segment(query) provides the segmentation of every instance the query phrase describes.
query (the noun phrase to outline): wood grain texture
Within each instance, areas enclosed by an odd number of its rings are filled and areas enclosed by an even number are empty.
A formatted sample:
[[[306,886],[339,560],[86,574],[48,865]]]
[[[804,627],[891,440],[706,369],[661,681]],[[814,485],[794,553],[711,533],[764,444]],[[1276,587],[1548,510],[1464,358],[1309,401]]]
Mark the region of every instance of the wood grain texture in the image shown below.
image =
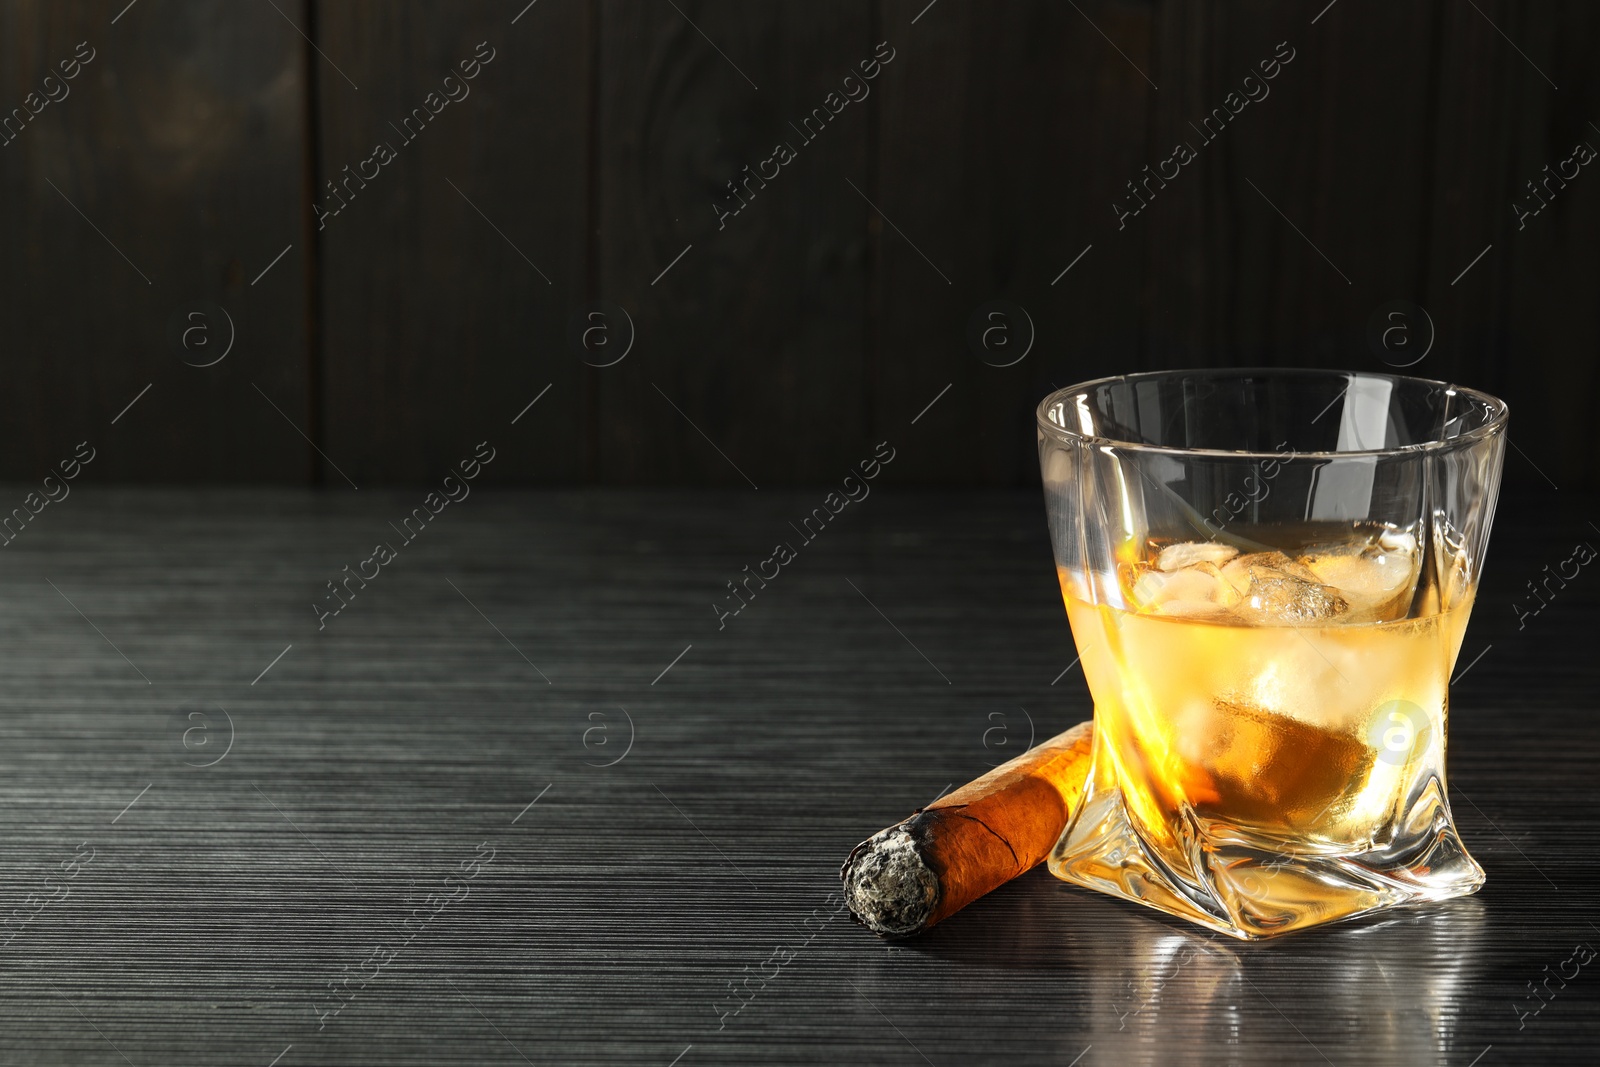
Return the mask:
[[[517,15],[521,5],[360,2],[318,5],[318,38],[329,61],[319,66],[317,108],[321,146],[317,202],[339,213],[322,221],[326,452],[358,483],[435,480],[550,385],[536,429],[542,458],[521,470],[521,481],[560,482],[585,478],[590,421],[582,363],[567,341],[567,326],[585,299],[589,162],[590,20],[584,4],[540,4]],[[392,161],[363,166],[380,143],[393,149]],[[343,191],[343,209],[325,188],[330,179]],[[463,78],[463,61],[478,64],[475,78]]]
[[[1135,230],[1118,232],[1111,202],[1148,159],[1146,110],[1155,91],[1139,69],[1149,69],[1153,11],[1145,4],[987,5],[959,0],[936,5],[899,0],[883,5],[883,33],[903,55],[885,74],[871,218],[875,269],[873,284],[874,422],[886,435],[912,417],[948,384],[953,388],[926,417],[947,436],[909,458],[901,475],[932,483],[992,483],[1020,479],[1037,466],[1032,409],[1050,388],[1130,368],[1139,358],[1138,302],[1145,255]],[[991,320],[994,300],[1011,304]],[[1022,358],[1031,320],[1032,351]]]
[[[98,451],[93,473],[100,478],[145,481],[221,480],[298,481],[304,476],[307,445],[283,419],[306,425],[307,381],[300,165],[303,136],[301,38],[269,5],[195,4],[147,0],[112,23],[123,3],[86,4],[11,3],[0,9],[0,107],[8,118],[34,93],[61,96],[24,124],[16,118],[0,151],[0,274],[4,279],[5,387],[0,404],[0,477],[40,479],[87,438]],[[185,322],[208,331],[209,346],[178,347]],[[62,85],[60,64],[79,54],[93,58]],[[109,424],[148,384],[152,390],[114,428]],[[198,302],[208,302],[213,309],[200,321],[183,317]],[[257,285],[251,282],[290,244],[296,245]],[[284,411],[276,414],[250,386],[256,381]],[[233,350],[215,366],[194,367],[220,356],[230,335]]]
[[[1591,772],[1599,755],[1592,642],[1600,585],[1587,570],[1520,631],[1511,605],[1525,580],[1593,534],[1587,503],[1513,474],[1462,662],[1490,647],[1453,689],[1450,773],[1458,824],[1489,879],[1478,897],[1255,945],[1225,944],[1178,922],[1029,873],[912,943],[890,946],[828,912],[840,862],[856,842],[1008,756],[1034,725],[1042,738],[1090,713],[1061,606],[1037,494],[928,494],[886,484],[835,522],[721,631],[706,603],[813,501],[795,493],[481,492],[446,510],[321,632],[308,604],[416,501],[407,493],[84,490],[40,518],[39,537],[14,543],[1,577],[0,898],[8,912],[55,885],[68,889],[0,949],[0,1061],[88,1064],[335,1064],[712,1063],[1405,1064],[1588,1063],[1600,1028],[1600,984],[1587,966],[1518,1027],[1529,993],[1581,940],[1595,945],[1600,852]],[[320,1032],[314,1009],[380,945],[399,952]],[[404,949],[406,917],[487,848],[494,856]],[[507,438],[499,464],[540,463],[536,432]],[[60,869],[82,842],[96,851],[73,879]],[[730,984],[748,980],[746,1007],[725,1019]]]
[[[1365,342],[1367,319],[1379,306],[1399,298],[1419,304],[1435,102],[1432,4],[1387,5],[1348,3],[1323,12],[1267,3],[1163,5],[1157,27],[1162,91],[1155,96],[1150,138],[1164,158],[1180,143],[1197,154],[1130,224],[1148,243],[1145,331],[1152,365],[1166,367],[1202,364],[1331,366],[1389,370]]]
[[[1600,309],[1592,298],[1595,287],[1585,277],[1600,269],[1600,181],[1588,184],[1590,166],[1584,165],[1569,182],[1556,181],[1552,190],[1539,186],[1550,202],[1519,229],[1509,204],[1501,208],[1508,248],[1512,255],[1511,302],[1515,311],[1514,332],[1500,368],[1504,388],[1530,417],[1519,423],[1519,441],[1560,484],[1584,484],[1600,457],[1600,447],[1588,432],[1600,393]],[[1517,200],[1537,206],[1527,193],[1527,181],[1539,182],[1573,156],[1578,144],[1600,154],[1600,84],[1586,74],[1593,69],[1582,42],[1600,37],[1600,14],[1592,5],[1568,4],[1562,8],[1554,31],[1519,19],[1524,51],[1564,90],[1556,92],[1529,67],[1522,72],[1524,92],[1538,100],[1539,119],[1517,124],[1514,159]]]
[[[1433,346],[1413,372],[1492,389],[1517,410],[1519,442],[1557,485],[1593,485],[1596,453],[1583,416],[1600,397],[1595,190],[1585,166],[1538,216],[1519,226],[1512,204],[1581,141],[1600,148],[1600,96],[1588,71],[1600,31],[1589,3],[1340,1],[1332,6],[1132,0],[984,5],[967,0],[794,3],[427,2],[99,3],[81,8],[25,0],[0,9],[0,315],[7,332],[0,416],[0,476],[36,478],[87,438],[105,480],[429,482],[543,392],[539,460],[517,470],[519,483],[782,485],[827,483],[921,412],[942,438],[907,455],[900,476],[929,484],[1032,485],[1031,408],[1048,389],[1097,375],[1157,367],[1260,364],[1386,369],[1367,333],[1389,301],[1418,304]],[[236,345],[217,367],[184,367],[171,328],[199,300],[229,313]],[[482,42],[497,56],[414,140],[397,129]],[[1283,42],[1296,56],[1215,138],[1197,130]],[[96,52],[65,98],[20,121],[13,115],[82,41]],[[397,153],[318,231],[306,222],[382,139]],[[1198,154],[1131,219],[1115,211],[1182,142]],[[1010,367],[974,348],[992,301],[1009,302],[999,327],[1027,356]],[[869,94],[842,107],[814,137],[798,129],[854,76]],[[612,348],[586,353],[577,342],[599,302]],[[783,141],[796,151],[774,178],[745,180]],[[883,45],[896,56],[864,87],[859,66]],[[735,180],[749,205],[721,218]],[[112,420],[148,384],[153,388],[113,429]]]
[[[597,297],[625,307],[634,319],[639,341],[627,361],[593,374],[599,398],[599,478],[607,483],[680,482],[734,486],[835,481],[848,472],[866,432],[866,207],[847,182],[866,183],[877,91],[857,103],[825,104],[830,94],[844,102],[844,80],[874,55],[870,6],[841,0],[801,5],[754,5],[721,1],[672,5],[601,3],[597,148]],[[781,143],[794,152],[788,164],[764,166]],[[728,218],[717,207],[748,204]],[[743,200],[730,193],[728,183],[739,182]]]
[[[1593,291],[1581,278],[1598,263],[1591,235],[1600,221],[1600,181],[1590,191],[1586,166],[1570,181],[1539,189],[1550,205],[1520,221],[1513,205],[1540,205],[1528,182],[1540,183],[1581,142],[1600,151],[1600,94],[1575,43],[1600,32],[1591,6],[1565,5],[1549,25],[1521,5],[1500,3],[1459,10],[1450,5],[1441,23],[1442,48],[1441,91],[1451,118],[1440,127],[1429,304],[1444,322],[1471,324],[1443,336],[1461,368],[1460,380],[1479,379],[1509,402],[1517,420],[1514,433],[1526,456],[1509,458],[1530,473],[1529,457],[1558,485],[1585,482],[1597,452],[1586,431],[1597,394],[1595,370],[1600,352],[1600,310],[1577,290]],[[1487,253],[1468,271],[1468,263],[1487,247]]]

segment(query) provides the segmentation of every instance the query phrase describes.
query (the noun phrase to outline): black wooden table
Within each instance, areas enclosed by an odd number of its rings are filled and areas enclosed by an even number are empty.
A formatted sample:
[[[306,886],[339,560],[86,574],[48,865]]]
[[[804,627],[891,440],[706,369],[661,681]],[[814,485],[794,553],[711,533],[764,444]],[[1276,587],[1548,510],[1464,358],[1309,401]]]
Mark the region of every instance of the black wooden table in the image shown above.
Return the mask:
[[[495,494],[483,489],[444,510],[407,544],[394,528],[426,492],[134,491],[82,485],[0,550],[0,889],[10,916],[0,961],[0,1059],[10,1064],[316,1064],[1161,1063],[1483,1064],[1592,1061],[1600,1028],[1600,962],[1574,963],[1600,936],[1593,789],[1600,739],[1594,716],[1600,576],[1584,570],[1534,615],[1523,584],[1600,537],[1574,493],[1505,501],[1455,692],[1450,769],[1458,824],[1490,878],[1478,897],[1259,944],[1236,944],[1032,872],[914,943],[885,944],[836,913],[837,866],[854,843],[1027,744],[1089,715],[1035,494],[934,494],[881,486],[804,544],[789,525],[822,501],[817,492]],[[799,554],[734,616],[726,583],[768,558],[780,539]],[[326,582],[363,570],[336,616]],[[364,563],[383,540],[399,549],[385,566]]]

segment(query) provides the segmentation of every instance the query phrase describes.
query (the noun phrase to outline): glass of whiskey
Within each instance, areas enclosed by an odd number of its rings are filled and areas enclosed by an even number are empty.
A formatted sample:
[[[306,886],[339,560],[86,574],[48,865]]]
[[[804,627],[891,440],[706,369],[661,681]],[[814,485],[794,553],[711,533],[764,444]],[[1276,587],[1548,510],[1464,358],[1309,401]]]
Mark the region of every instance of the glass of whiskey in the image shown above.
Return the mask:
[[[1056,877],[1168,912],[1241,939],[1266,937],[1414,901],[1440,900],[1475,892],[1485,877],[1456,834],[1445,785],[1447,694],[1483,565],[1506,440],[1507,406],[1482,392],[1415,378],[1333,371],[1203,370],[1144,373],[1088,382],[1050,394],[1037,409],[1038,436],[1046,505],[1060,585],[1095,713],[1094,763],[1083,800],[1048,861]]]

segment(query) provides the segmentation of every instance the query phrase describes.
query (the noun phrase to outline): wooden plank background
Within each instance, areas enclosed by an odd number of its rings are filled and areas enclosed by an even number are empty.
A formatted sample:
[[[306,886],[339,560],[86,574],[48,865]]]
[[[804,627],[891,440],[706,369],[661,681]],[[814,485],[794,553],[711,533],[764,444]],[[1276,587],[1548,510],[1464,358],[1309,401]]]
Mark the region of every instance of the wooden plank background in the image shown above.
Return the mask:
[[[0,117],[22,109],[0,142],[0,315],[6,388],[0,392],[0,479],[34,481],[85,438],[101,447],[93,476],[110,480],[379,484],[435,481],[482,440],[517,438],[513,459],[488,472],[496,483],[755,486],[833,482],[881,440],[912,441],[890,476],[927,484],[1015,485],[1035,480],[1031,408],[1048,388],[1106,372],[1194,365],[1314,365],[1387,370],[1365,338],[1372,313],[1396,299],[1427,309],[1434,345],[1413,372],[1488,388],[1512,402],[1524,477],[1592,487],[1600,449],[1586,432],[1597,386],[1600,184],[1585,168],[1520,230],[1511,203],[1581,140],[1600,148],[1600,92],[1591,74],[1600,17],[1579,0],[1305,4],[1099,1],[987,5],[971,0],[740,4],[727,0],[221,3],[17,0],[0,7]],[[483,43],[495,58],[409,142],[394,128]],[[311,209],[383,140],[397,155],[319,232]],[[1285,46],[1295,57],[1209,142],[1194,128]],[[1113,205],[1181,142],[1198,156],[1120,227]],[[174,342],[174,323],[196,306],[226,358],[212,367]],[[30,113],[47,76],[84,41],[95,53],[62,99]],[[796,155],[719,222],[717,205],[783,141]],[[810,140],[796,126],[831,100],[838,113]],[[993,320],[1010,348],[973,344]],[[886,48],[894,57],[863,80],[860,64]]]
[[[111,25],[118,6],[31,2],[0,4],[0,107],[9,118],[85,43],[92,60],[68,83],[65,98],[42,107],[0,150],[0,277],[5,385],[0,403],[0,476],[36,483],[86,439],[96,451],[89,478],[138,481],[285,481],[305,478],[307,444],[288,423],[308,425],[308,348],[302,235],[305,88],[301,38],[270,6],[145,1]],[[173,317],[204,332],[191,334],[192,351],[173,345]],[[210,361],[232,335],[234,349],[212,367],[185,365]],[[290,244],[296,245],[258,284],[251,280]],[[206,304],[224,309],[190,321],[185,310]],[[150,391],[118,418],[147,384]]]

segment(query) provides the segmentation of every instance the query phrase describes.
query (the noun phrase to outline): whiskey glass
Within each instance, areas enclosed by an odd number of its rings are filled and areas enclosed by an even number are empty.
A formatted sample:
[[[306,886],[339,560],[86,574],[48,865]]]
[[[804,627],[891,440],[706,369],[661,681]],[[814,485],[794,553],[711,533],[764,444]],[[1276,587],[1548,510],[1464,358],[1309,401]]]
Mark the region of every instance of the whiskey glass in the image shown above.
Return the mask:
[[[1507,405],[1482,392],[1420,378],[1334,371],[1228,369],[1141,373],[1083,383],[1050,394],[1036,410],[1041,469],[1058,577],[1094,711],[1094,755],[1085,795],[1048,861],[1051,872],[1064,880],[1147,905],[1241,939],[1266,937],[1414,901],[1440,900],[1475,892],[1485,878],[1452,824],[1445,774],[1448,689],[1482,570],[1506,441]]]

